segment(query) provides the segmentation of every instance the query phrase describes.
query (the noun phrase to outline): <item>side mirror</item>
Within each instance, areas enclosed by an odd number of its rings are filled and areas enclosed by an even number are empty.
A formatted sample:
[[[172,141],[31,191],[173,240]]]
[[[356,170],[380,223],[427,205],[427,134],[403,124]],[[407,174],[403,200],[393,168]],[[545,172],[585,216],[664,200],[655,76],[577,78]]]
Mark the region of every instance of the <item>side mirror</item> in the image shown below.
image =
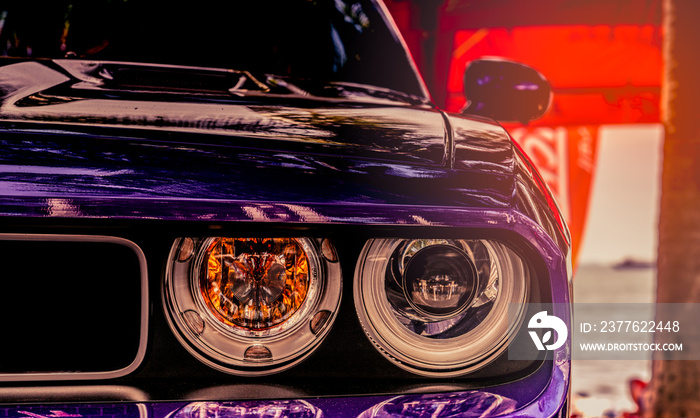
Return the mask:
[[[464,88],[468,103],[462,113],[489,117],[504,122],[520,122],[525,124],[544,115],[549,109],[552,98],[552,89],[545,77],[534,69],[523,64],[507,60],[494,58],[471,61],[464,72]]]

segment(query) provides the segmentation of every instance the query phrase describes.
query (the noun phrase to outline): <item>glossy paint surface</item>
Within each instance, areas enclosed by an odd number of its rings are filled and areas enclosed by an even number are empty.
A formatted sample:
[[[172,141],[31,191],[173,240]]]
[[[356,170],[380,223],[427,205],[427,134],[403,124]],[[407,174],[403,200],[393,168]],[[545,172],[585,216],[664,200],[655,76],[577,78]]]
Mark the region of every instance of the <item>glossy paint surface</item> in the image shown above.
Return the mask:
[[[0,210],[8,216],[150,218],[176,220],[243,221],[280,220],[294,222],[294,215],[267,209],[267,205],[291,205],[302,208],[311,205],[408,205],[502,209],[515,208],[537,220],[551,235],[565,235],[565,231],[554,231],[552,216],[545,208],[548,193],[534,179],[531,168],[521,160],[506,132],[492,121],[447,116],[430,107],[368,94],[329,98],[288,95],[253,95],[248,97],[106,89],[102,84],[76,72],[89,73],[89,62],[63,73],[55,63],[21,62],[0,67],[0,84],[6,93],[0,109],[0,145],[4,151],[0,157]],[[338,214],[316,212],[318,221],[345,222]]]
[[[506,231],[519,235],[541,256],[549,276],[553,303],[569,303],[568,249],[566,231],[558,225],[546,190],[505,132],[491,121],[448,116],[429,106],[373,95],[318,98],[294,95],[234,97],[175,93],[106,90],[99,84],[82,81],[53,64],[26,62],[0,67],[0,85],[5,93],[0,114],[0,215],[6,219],[145,219],[217,223],[240,222],[323,226],[329,224],[450,227]],[[430,408],[445,401],[457,410],[468,404],[475,417],[487,416],[495,411],[513,417],[557,416],[566,404],[569,382],[569,344],[553,353],[552,373],[540,369],[526,379],[477,391],[453,392],[448,395],[414,395],[308,399],[328,417],[420,417],[401,405]],[[187,404],[149,403],[127,404],[126,416],[166,416]],[[37,416],[45,413],[12,407],[5,416]],[[568,322],[570,312],[554,312]],[[546,387],[543,393],[535,393],[532,388]]]
[[[109,84],[89,74],[100,71],[100,64],[89,61],[71,61],[60,63],[27,61],[0,67],[0,90],[5,93],[0,112],[0,120],[41,122],[45,127],[70,124],[83,126],[126,127],[197,134],[215,134],[220,137],[206,139],[200,138],[194,141],[226,146],[248,146],[252,144],[265,149],[275,149],[268,141],[283,143],[292,150],[371,156],[375,158],[428,164],[442,162],[444,158],[445,138],[441,114],[409,96],[373,87],[358,87],[336,83],[322,85],[316,95],[309,92],[278,88],[270,91],[246,90],[242,93],[194,89],[185,91],[167,86],[155,90]],[[192,78],[195,69],[175,67],[157,67],[170,72],[174,80]],[[135,67],[134,72],[148,73],[154,67],[112,63],[110,67]],[[195,75],[204,78],[222,71],[214,69],[197,69]]]

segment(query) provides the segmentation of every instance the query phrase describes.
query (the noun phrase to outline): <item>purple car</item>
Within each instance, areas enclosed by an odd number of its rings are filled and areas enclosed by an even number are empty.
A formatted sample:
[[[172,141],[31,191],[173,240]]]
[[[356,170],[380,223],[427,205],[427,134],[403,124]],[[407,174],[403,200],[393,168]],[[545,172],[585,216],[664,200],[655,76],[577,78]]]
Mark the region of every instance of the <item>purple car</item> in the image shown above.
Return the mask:
[[[370,0],[295,0],[240,2],[104,0],[8,1],[0,5],[0,327],[0,417],[360,417],[568,417],[570,361],[568,338],[571,269],[569,232],[551,195],[535,168],[495,119],[527,122],[547,111],[551,93],[545,78],[526,66],[502,60],[477,60],[464,72],[469,105],[463,114],[447,114],[434,106],[383,4]]]

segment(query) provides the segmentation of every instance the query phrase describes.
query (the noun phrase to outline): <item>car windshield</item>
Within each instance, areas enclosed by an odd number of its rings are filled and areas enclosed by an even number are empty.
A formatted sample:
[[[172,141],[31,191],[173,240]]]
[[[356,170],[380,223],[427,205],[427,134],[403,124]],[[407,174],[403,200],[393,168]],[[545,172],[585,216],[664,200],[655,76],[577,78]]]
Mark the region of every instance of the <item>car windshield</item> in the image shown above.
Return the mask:
[[[422,97],[421,85],[400,42],[389,28],[377,5],[370,1],[332,0],[328,1],[317,0],[239,1],[220,2],[204,0],[193,2],[118,0],[93,0],[43,1],[21,0],[0,4],[0,56],[46,58],[69,58],[166,64],[222,68],[320,81],[353,83],[376,86]]]

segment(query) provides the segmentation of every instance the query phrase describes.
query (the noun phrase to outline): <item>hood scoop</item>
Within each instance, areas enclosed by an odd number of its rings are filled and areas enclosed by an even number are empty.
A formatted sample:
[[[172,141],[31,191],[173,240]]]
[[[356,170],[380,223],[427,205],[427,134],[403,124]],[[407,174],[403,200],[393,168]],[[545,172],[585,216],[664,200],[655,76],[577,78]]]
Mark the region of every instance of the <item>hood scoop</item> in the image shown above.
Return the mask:
[[[338,101],[296,94],[265,94],[259,91],[243,94],[243,99],[233,94],[247,88],[261,88],[255,79],[244,73],[224,70],[73,60],[59,60],[54,63],[24,62],[0,67],[0,123],[7,121],[41,123],[42,128],[80,130],[102,135],[115,135],[114,128],[122,130],[117,136],[142,139],[146,141],[174,141],[173,134],[183,134],[178,142],[207,144],[265,150],[272,153],[304,153],[355,156],[372,161],[414,163],[430,166],[445,164],[447,156],[445,119],[440,111],[424,106],[408,106],[402,103],[370,103]],[[389,168],[379,162],[376,168],[378,176]],[[210,91],[225,92],[229,93],[215,94],[200,93]],[[186,89],[197,93],[182,93]]]

